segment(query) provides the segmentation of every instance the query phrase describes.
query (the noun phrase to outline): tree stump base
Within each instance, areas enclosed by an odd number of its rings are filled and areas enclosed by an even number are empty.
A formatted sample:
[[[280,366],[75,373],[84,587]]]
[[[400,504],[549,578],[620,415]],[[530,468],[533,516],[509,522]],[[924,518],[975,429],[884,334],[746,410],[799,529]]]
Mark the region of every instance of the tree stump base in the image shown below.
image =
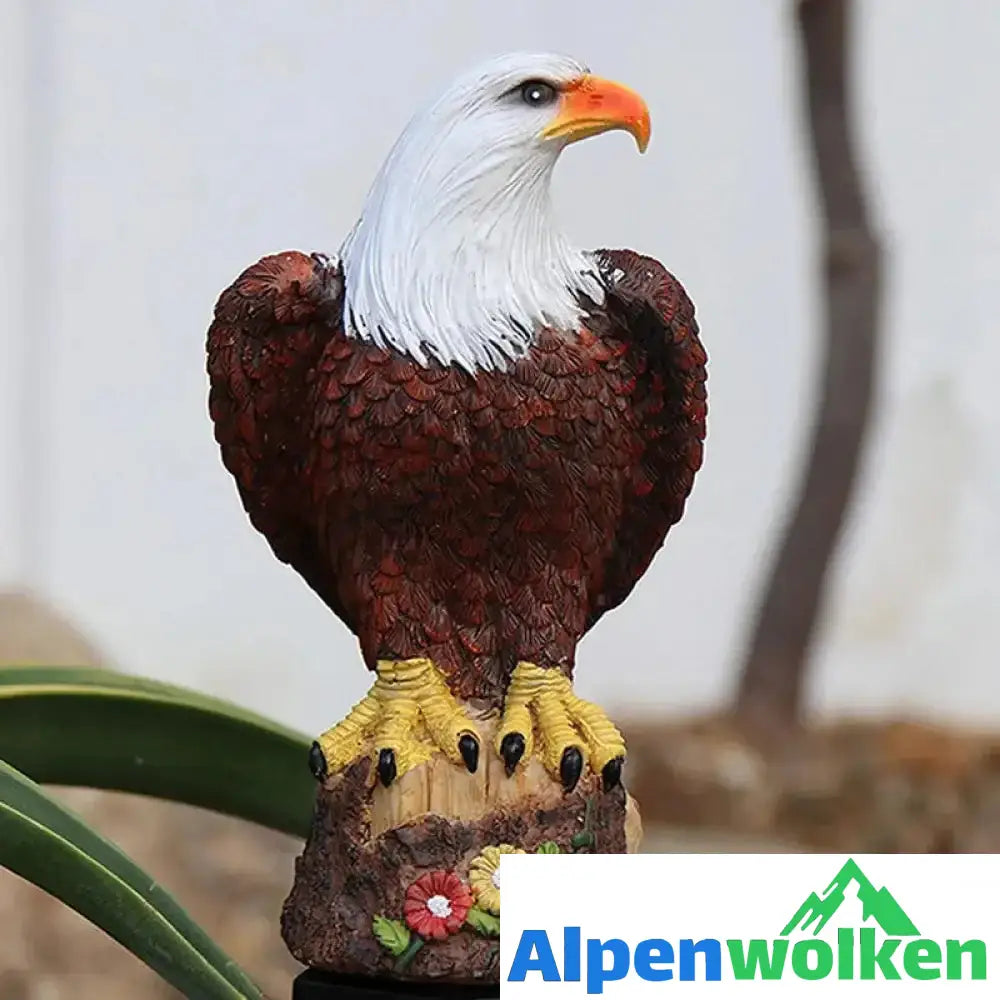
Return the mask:
[[[295,958],[314,971],[403,983],[465,984],[484,989],[499,982],[499,896],[483,878],[483,867],[496,859],[496,850],[621,853],[637,849],[641,828],[635,804],[620,786],[604,793],[598,776],[588,775],[568,794],[533,761],[508,780],[499,762],[483,761],[473,776],[441,758],[408,772],[388,789],[375,784],[371,762],[365,757],[319,786],[310,836],[297,862],[294,885],[282,911],[282,937]],[[405,909],[409,893],[410,911],[430,895],[434,910],[450,925],[422,923]]]

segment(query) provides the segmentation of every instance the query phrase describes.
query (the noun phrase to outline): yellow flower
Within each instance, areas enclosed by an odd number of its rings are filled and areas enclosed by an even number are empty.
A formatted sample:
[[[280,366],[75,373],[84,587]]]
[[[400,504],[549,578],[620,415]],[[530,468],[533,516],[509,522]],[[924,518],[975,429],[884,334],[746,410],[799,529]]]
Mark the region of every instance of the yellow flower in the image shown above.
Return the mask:
[[[478,907],[494,915],[500,915],[500,900],[499,865],[501,856],[505,854],[525,854],[523,850],[507,844],[485,847],[481,854],[472,861],[469,868],[469,883],[475,896]]]

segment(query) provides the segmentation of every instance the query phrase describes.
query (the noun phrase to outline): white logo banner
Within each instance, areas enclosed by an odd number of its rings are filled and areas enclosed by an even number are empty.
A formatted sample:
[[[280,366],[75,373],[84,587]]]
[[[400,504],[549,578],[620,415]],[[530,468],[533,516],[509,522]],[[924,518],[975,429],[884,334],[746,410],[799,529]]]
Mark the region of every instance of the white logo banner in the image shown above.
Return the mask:
[[[588,855],[505,855],[502,859],[501,995],[506,998],[589,997],[627,998],[676,994],[722,998],[779,994],[801,998],[839,996],[955,998],[1000,995],[1000,855]]]

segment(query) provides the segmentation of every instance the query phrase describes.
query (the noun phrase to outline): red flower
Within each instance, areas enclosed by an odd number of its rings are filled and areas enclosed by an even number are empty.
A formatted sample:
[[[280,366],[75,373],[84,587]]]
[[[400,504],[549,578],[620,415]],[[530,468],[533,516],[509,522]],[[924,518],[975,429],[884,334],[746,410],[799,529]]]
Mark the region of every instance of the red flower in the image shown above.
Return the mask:
[[[424,875],[411,885],[406,894],[404,908],[405,921],[413,931],[425,938],[442,939],[457,932],[462,926],[473,902],[470,890],[453,872],[435,871]]]

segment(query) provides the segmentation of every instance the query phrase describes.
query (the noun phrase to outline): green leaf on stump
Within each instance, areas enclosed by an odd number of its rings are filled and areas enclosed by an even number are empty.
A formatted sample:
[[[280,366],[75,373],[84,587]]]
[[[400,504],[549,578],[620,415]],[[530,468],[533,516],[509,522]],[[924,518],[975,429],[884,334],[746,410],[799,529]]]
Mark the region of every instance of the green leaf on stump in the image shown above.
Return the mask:
[[[410,944],[411,935],[409,929],[400,921],[386,918],[377,914],[373,919],[373,933],[380,945],[396,957],[402,955],[407,949]]]
[[[471,907],[467,913],[466,922],[480,935],[486,937],[500,937],[500,918],[477,907]]]

